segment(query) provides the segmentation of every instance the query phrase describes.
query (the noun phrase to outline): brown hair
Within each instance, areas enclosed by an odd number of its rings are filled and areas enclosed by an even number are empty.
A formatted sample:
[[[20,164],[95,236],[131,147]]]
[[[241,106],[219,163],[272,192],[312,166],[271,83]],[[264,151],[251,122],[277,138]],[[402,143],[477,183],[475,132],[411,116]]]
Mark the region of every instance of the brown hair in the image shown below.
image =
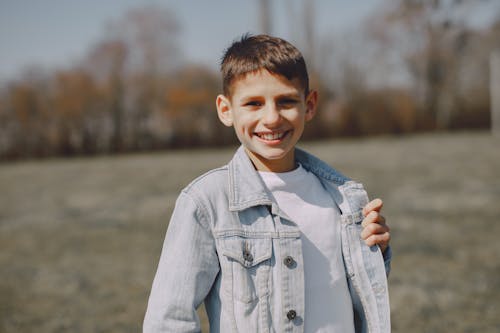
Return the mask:
[[[281,75],[290,80],[297,78],[302,86],[307,96],[309,89],[309,80],[306,65],[303,56],[297,48],[283,39],[266,35],[259,35],[253,36],[245,33],[240,40],[234,41],[224,54],[221,63],[221,69],[223,84],[223,94],[229,97],[231,93],[230,88],[234,80],[249,73],[258,71],[264,69],[271,73]]]

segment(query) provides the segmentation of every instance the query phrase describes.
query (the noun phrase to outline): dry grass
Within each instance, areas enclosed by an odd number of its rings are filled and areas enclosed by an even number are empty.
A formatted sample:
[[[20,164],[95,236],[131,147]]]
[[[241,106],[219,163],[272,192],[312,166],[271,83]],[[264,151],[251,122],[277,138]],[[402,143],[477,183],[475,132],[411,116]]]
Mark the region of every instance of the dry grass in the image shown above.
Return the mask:
[[[169,216],[179,190],[201,172],[225,163],[232,156],[232,149],[167,152],[163,153],[87,159],[37,161],[0,165],[0,332],[139,332]],[[371,195],[384,198],[384,210],[392,229],[395,256],[390,280],[393,332],[500,332],[500,241],[500,150],[498,140],[485,133],[460,133],[308,143],[304,146],[349,176],[364,182]]]

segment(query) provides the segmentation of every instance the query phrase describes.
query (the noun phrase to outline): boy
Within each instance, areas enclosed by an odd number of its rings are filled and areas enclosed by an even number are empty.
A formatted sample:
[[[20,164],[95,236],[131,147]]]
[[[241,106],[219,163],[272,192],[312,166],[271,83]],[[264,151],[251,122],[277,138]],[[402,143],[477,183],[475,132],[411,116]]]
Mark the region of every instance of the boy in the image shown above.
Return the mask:
[[[218,117],[224,125],[233,127],[242,145],[228,165],[211,171],[195,180],[181,192],[172,215],[150,297],[144,323],[144,332],[199,332],[200,325],[196,309],[204,300],[210,324],[210,332],[390,332],[390,323],[386,275],[389,271],[390,253],[388,246],[390,235],[384,219],[379,213],[383,203],[379,198],[369,202],[362,185],[349,180],[318,159],[294,147],[303,132],[305,122],[312,119],[316,111],[317,93],[309,90],[308,75],[303,57],[296,48],[284,40],[264,35],[243,37],[228,48],[222,60],[223,94],[216,98]]]

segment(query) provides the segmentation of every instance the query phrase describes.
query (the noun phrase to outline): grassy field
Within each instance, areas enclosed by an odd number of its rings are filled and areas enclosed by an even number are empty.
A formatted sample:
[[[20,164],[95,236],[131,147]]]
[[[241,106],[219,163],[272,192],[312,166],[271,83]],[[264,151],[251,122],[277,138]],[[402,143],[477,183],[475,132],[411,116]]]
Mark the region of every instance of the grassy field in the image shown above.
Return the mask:
[[[182,151],[85,159],[33,161],[0,165],[0,332],[139,332],[168,220],[176,197],[181,188],[202,172],[225,163],[232,155],[232,149]],[[364,182],[371,196],[384,198],[384,212],[392,229],[394,254],[393,269],[389,282],[394,332],[500,332],[500,138],[479,132],[329,141],[303,144],[308,149],[351,177]]]

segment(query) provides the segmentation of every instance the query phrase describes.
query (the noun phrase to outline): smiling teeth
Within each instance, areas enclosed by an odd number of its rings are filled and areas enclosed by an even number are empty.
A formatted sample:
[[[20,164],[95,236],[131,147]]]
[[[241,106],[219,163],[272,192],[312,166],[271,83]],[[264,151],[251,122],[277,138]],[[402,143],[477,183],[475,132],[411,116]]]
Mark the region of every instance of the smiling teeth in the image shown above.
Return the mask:
[[[282,133],[270,133],[260,134],[259,137],[266,140],[277,140],[283,138],[285,134],[285,132],[280,132]]]

